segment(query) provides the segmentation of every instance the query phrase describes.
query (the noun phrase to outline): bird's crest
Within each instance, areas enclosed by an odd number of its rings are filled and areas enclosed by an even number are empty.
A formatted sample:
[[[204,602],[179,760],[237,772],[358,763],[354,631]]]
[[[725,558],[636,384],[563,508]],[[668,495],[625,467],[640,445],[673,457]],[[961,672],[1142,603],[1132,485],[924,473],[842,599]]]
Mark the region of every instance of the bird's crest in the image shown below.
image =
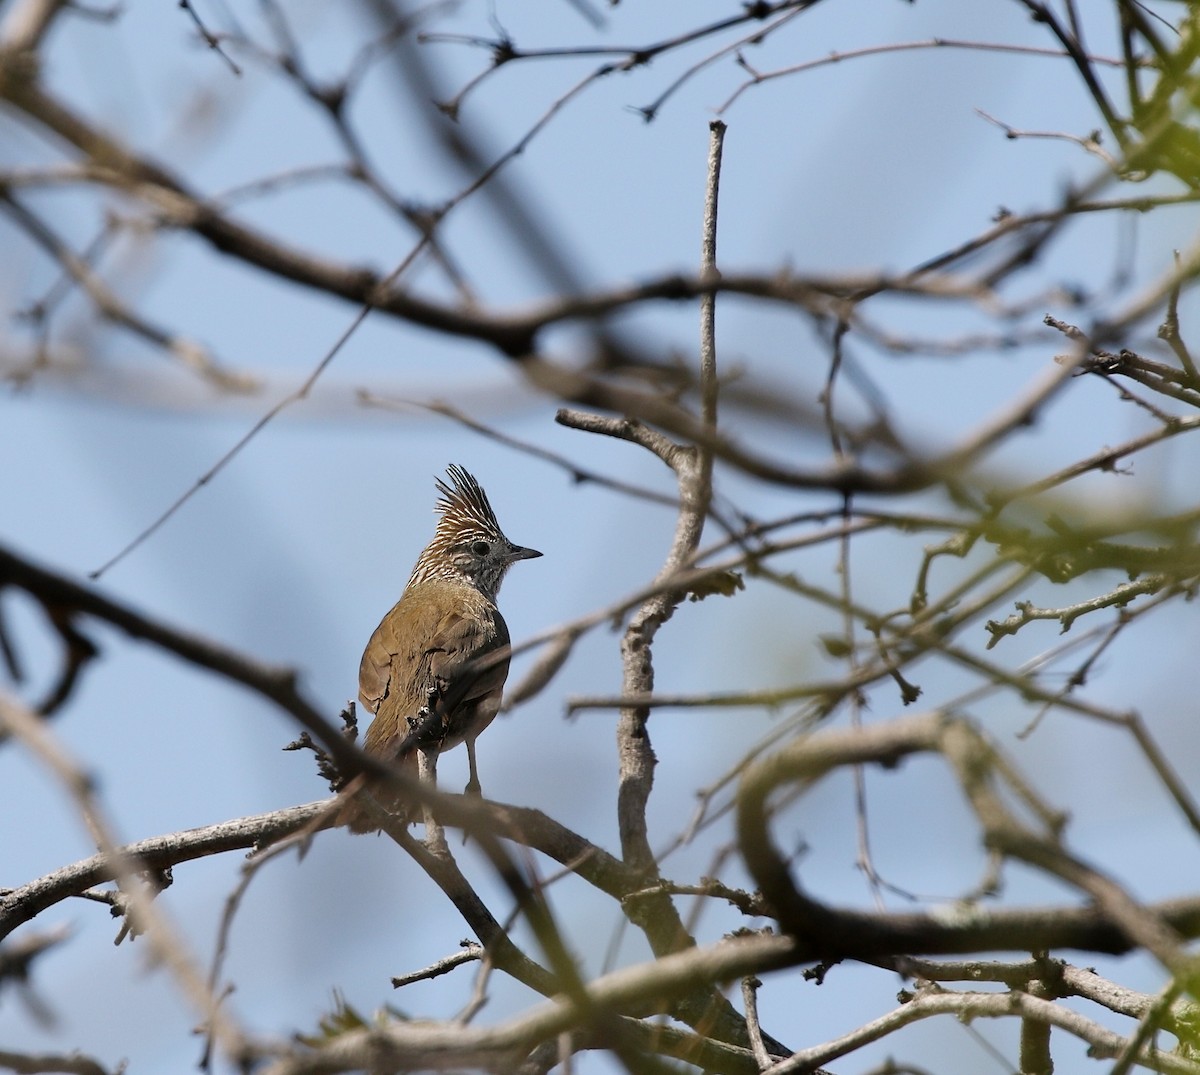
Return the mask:
[[[437,528],[437,536],[449,539],[473,531],[482,531],[487,534],[501,535],[500,527],[486,494],[475,478],[463,468],[453,463],[446,470],[452,485],[438,477],[436,483],[440,496],[435,507],[441,516]]]

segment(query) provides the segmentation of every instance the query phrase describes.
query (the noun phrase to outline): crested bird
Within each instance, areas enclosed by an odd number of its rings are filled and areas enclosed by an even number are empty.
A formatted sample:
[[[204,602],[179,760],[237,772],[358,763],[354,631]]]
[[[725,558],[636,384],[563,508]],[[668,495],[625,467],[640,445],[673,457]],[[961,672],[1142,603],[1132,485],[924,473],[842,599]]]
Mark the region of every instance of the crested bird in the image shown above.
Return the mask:
[[[541,552],[513,544],[503,533],[484,490],[470,473],[455,464],[447,468],[448,482],[437,478],[439,520],[433,538],[419,557],[401,597],[376,627],[361,658],[359,673],[359,701],[375,715],[364,740],[364,750],[383,760],[415,769],[422,758],[432,774],[437,754],[466,742],[470,774],[466,792],[480,794],[474,741],[496,716],[509,667],[511,635],[495,601],[508,569],[518,561],[542,556]],[[347,822],[356,833],[378,828],[366,810],[350,808]],[[408,821],[412,817],[410,806],[385,795],[379,802]]]

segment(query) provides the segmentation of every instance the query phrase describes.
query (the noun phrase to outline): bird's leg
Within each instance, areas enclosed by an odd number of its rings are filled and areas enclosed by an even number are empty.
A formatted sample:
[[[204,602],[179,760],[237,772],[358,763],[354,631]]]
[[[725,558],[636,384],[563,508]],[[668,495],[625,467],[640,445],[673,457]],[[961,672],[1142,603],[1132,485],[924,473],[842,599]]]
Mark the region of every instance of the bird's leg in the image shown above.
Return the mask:
[[[439,855],[449,855],[442,827],[434,815],[433,808],[427,804],[422,805],[426,847],[433,853]],[[438,751],[437,744],[429,747],[421,747],[417,748],[418,772],[419,780],[428,789],[437,790],[436,770]]]
[[[469,780],[464,790],[465,794],[482,798],[482,790],[478,776],[475,749],[475,738],[466,738],[465,743],[468,755],[469,769]],[[464,830],[461,842],[465,845],[468,839],[468,832]]]
[[[481,784],[478,777],[474,738],[466,738],[465,743],[468,755],[469,769],[469,780],[464,790],[466,794],[482,797]]]

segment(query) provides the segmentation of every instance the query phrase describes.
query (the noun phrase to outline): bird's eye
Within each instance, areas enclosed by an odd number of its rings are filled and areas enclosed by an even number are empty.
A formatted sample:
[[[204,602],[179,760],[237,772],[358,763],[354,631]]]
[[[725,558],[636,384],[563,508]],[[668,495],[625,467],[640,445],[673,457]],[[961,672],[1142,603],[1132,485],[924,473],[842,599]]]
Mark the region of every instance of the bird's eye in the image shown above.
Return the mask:
[[[483,540],[480,540],[473,543],[471,547],[474,554],[478,556],[486,556],[490,551],[490,546],[488,542]]]

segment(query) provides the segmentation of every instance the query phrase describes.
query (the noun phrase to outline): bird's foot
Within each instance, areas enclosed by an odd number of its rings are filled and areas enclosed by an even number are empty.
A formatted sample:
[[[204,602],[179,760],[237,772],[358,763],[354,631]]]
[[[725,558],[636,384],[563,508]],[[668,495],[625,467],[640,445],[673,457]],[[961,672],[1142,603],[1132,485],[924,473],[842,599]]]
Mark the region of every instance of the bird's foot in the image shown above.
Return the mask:
[[[481,801],[483,797],[481,785],[477,778],[472,777],[464,788],[464,794],[470,797]],[[469,831],[464,830],[462,836],[462,843],[465,847],[470,837]]]

